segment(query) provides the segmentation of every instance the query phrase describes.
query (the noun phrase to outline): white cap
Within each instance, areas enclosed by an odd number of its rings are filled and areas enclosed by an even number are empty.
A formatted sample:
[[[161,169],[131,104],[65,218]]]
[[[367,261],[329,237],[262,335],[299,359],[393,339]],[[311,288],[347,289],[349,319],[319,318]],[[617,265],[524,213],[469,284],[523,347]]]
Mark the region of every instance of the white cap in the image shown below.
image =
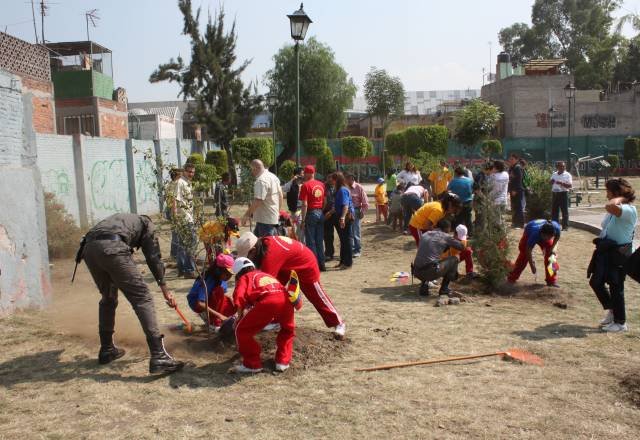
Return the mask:
[[[253,262],[247,258],[243,257],[238,257],[235,261],[232,268],[232,272],[235,274],[239,273],[242,270],[248,267],[252,267],[256,268]]]
[[[257,244],[258,238],[251,232],[244,232],[238,239],[236,242],[236,250],[238,257],[246,257],[251,249]]]
[[[466,240],[467,238],[468,230],[466,226],[462,224],[461,224],[456,227],[456,234],[458,239],[461,240]]]

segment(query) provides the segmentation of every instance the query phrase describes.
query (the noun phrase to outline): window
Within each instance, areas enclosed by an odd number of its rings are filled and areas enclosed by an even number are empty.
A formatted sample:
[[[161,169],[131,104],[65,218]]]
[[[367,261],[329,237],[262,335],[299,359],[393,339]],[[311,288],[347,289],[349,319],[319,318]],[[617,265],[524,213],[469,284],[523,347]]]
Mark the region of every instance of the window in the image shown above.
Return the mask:
[[[68,116],[63,118],[63,134],[81,134],[91,136],[96,136],[95,123],[93,115],[89,114],[90,115]]]

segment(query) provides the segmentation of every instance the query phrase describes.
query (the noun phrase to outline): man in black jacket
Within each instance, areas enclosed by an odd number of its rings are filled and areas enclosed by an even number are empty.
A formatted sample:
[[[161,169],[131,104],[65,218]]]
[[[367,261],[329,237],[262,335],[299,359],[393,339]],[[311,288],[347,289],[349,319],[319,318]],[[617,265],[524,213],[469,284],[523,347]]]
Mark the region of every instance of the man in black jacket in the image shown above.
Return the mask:
[[[509,173],[509,180],[508,189],[510,196],[512,216],[512,227],[520,229],[524,226],[525,194],[523,180],[524,175],[523,170],[519,162],[519,157],[515,154],[511,154],[508,161],[510,166]]]

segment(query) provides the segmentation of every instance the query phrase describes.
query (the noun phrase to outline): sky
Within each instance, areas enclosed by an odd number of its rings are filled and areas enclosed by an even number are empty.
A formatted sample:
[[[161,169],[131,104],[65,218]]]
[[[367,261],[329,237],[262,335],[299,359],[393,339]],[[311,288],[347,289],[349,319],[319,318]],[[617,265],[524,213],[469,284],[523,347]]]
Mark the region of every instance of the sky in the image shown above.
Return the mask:
[[[314,36],[334,50],[336,61],[341,64],[358,87],[357,95],[362,97],[365,75],[371,66],[382,68],[401,79],[406,90],[478,89],[482,84],[482,68],[495,70],[495,58],[500,49],[497,36],[500,29],[516,22],[530,23],[532,0],[392,0],[305,0],[303,9],[313,21],[306,36]],[[45,37],[48,42],[87,40],[84,11],[98,9],[97,27],[89,29],[91,40],[113,50],[114,84],[125,88],[130,102],[170,100],[177,99],[178,85],[165,83],[149,84],[148,77],[157,66],[178,55],[188,59],[190,51],[189,41],[182,33],[182,16],[174,0],[50,0],[48,14],[45,18]],[[193,0],[194,7],[202,6],[204,19],[209,9],[213,15],[222,4],[230,24],[235,19],[238,33],[237,46],[238,60],[252,60],[243,76],[244,82],[258,81],[260,91],[265,92],[264,75],[273,65],[272,57],[282,47],[291,43],[288,18],[299,6],[299,2],[288,0]],[[35,42],[30,1],[26,0],[1,0],[0,29],[30,42]],[[632,11],[640,11],[640,0],[626,0],[619,15]],[[36,4],[37,28],[40,36],[39,0],[33,0]]]

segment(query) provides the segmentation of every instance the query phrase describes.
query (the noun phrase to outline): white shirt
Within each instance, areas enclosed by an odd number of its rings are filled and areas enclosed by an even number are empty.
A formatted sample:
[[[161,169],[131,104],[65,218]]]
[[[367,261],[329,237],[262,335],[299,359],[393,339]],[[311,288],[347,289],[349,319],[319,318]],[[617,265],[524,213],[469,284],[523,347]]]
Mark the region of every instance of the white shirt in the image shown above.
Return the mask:
[[[424,198],[425,188],[420,185],[412,185],[411,187],[407,188],[407,190],[403,193],[406,194],[414,194],[418,196],[420,198]]]
[[[572,184],[572,177],[570,173],[565,170],[561,175],[557,171],[552,174],[551,178],[554,182],[552,185],[552,192],[566,192],[570,189],[559,184],[559,183]]]
[[[185,177],[180,177],[175,184],[175,196],[177,215],[183,217],[187,222],[192,223],[194,222],[193,213],[194,206],[193,205],[193,191],[191,183]]]
[[[421,175],[419,171],[413,172],[408,171],[404,170],[397,174],[397,180],[405,184],[410,183],[414,185],[418,185],[422,179],[421,180]]]
[[[281,191],[280,182],[277,176],[265,169],[256,179],[254,186],[254,198],[263,201],[257,208],[253,214],[253,217],[256,222],[271,225],[278,225],[280,206]]]
[[[503,172],[493,173],[489,178],[489,182],[491,189],[490,195],[495,205],[506,205],[507,203],[509,176],[508,172],[504,171]]]

